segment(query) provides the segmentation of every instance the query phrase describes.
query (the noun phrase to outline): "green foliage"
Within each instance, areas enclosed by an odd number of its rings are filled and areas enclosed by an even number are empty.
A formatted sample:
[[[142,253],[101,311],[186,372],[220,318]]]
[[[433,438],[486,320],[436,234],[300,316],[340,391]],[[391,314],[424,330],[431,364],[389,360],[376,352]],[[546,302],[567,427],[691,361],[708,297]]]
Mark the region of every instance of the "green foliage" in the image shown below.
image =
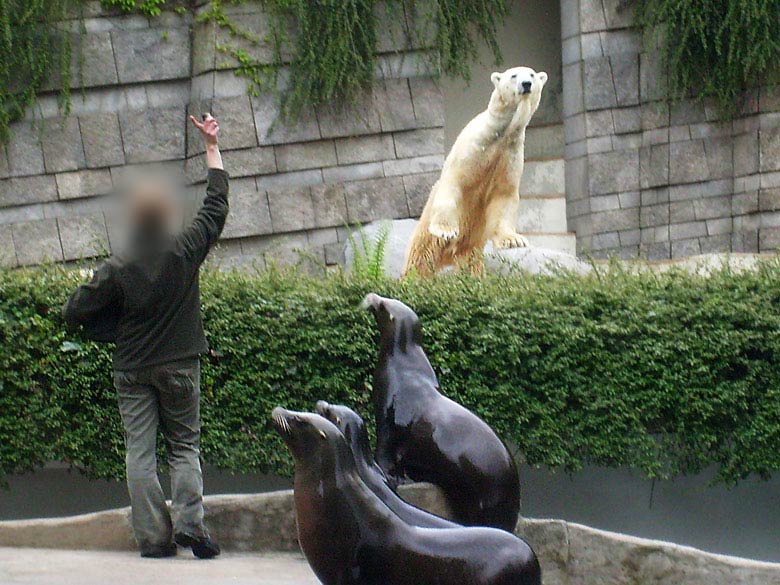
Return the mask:
[[[376,24],[373,13],[375,0],[321,0],[315,3],[308,0],[274,0],[268,3],[277,18],[275,29],[282,31],[290,16],[295,24],[295,49],[291,69],[291,89],[283,103],[286,114],[295,114],[314,107],[354,100],[372,82],[375,66]]]
[[[644,28],[651,42],[651,48],[660,41],[661,54],[669,69],[671,95],[677,99],[694,94],[699,97],[715,97],[724,115],[728,116],[737,113],[746,89],[756,87],[762,82],[777,81],[780,70],[780,37],[776,34],[780,27],[780,6],[777,0],[638,0],[638,21]]]
[[[280,87],[279,75],[288,66],[290,85],[283,93],[282,113],[285,118],[294,119],[310,108],[338,108],[364,97],[373,80],[377,64],[377,27],[387,28],[389,20],[420,23],[420,30],[403,34],[432,36],[433,51],[444,72],[468,78],[470,62],[477,54],[477,43],[483,39],[499,59],[495,28],[506,13],[506,0],[439,0],[433,3],[410,0],[388,0],[380,10],[378,0],[261,0],[273,21],[269,38],[258,38],[241,26],[240,19],[232,19],[224,8],[228,5],[260,0],[211,0],[200,21],[212,20],[228,30],[231,36],[249,42],[249,50],[228,42],[219,48],[239,61],[236,73],[249,79],[252,93]],[[70,34],[58,34],[57,23],[77,12],[86,0],[0,0],[0,38],[3,44],[0,60],[0,142],[7,141],[9,124],[18,119],[34,104],[38,93],[56,73],[62,83],[61,102],[64,115],[69,114],[72,38]],[[181,15],[189,4],[172,0],[100,0],[105,9],[140,13],[150,17],[158,16],[168,7]],[[253,48],[269,43],[274,49],[274,63],[262,62]],[[286,64],[285,52],[291,46],[293,60]],[[435,27],[435,34],[427,35],[428,27]]]
[[[426,349],[446,394],[481,415],[531,463],[577,469],[588,463],[636,468],[653,477],[667,477],[717,466],[720,480],[734,482],[753,474],[766,477],[780,468],[780,265],[773,263],[743,275],[724,270],[707,277],[680,272],[631,274],[614,268],[589,276],[445,276],[430,280],[396,281],[347,279],[335,274],[321,281],[293,272],[267,271],[258,275],[205,273],[202,280],[205,325],[213,351],[203,363],[203,455],[207,462],[236,471],[290,472],[290,457],[268,423],[273,405],[310,410],[318,398],[351,405],[371,420],[370,397],[371,373],[376,357],[376,332],[371,318],[357,306],[369,290],[404,300],[420,314],[424,327]],[[69,460],[95,477],[121,476],[123,468],[121,427],[111,383],[109,348],[65,333],[58,308],[80,279],[77,273],[51,268],[0,273],[0,475],[31,469],[50,460]]]
[[[37,94],[54,75],[58,75],[62,88],[60,94],[60,104],[65,114],[70,110],[71,57],[73,48],[73,40],[71,35],[58,30],[57,26],[74,10],[81,0],[0,0],[0,143],[9,140],[9,124],[22,118],[26,110],[35,103]]]
[[[497,41],[497,29],[508,12],[508,4],[506,0],[440,0],[434,4],[435,10],[434,22],[436,34],[435,46],[439,54],[443,71],[449,75],[458,76],[468,80],[470,76],[470,66],[478,58],[477,47],[480,40],[486,43],[493,53],[496,62],[501,62],[501,56]]]
[[[269,65],[258,60],[252,52],[229,43],[219,48],[240,62],[236,73],[250,79],[253,93],[276,87],[281,67],[285,66],[284,51],[292,45],[292,61],[289,65],[289,87],[282,98],[282,116],[293,119],[311,108],[339,108],[363,98],[373,81],[377,64],[377,30],[389,28],[388,21],[413,21],[415,29],[403,32],[407,39],[432,37],[431,48],[435,54],[435,60],[445,73],[468,78],[471,63],[477,56],[477,46],[480,41],[486,42],[498,61],[500,57],[495,30],[507,11],[506,0],[439,0],[433,3],[414,0],[389,0],[380,7],[378,0],[322,0],[316,3],[305,0],[267,0],[264,5],[274,20],[270,39],[257,38],[228,16],[224,9],[225,5],[246,2],[250,0],[212,0],[210,9],[201,18],[205,20],[212,20],[229,30],[232,36],[249,41],[254,47],[269,41],[275,50],[276,63]]]
[[[163,8],[169,0],[101,0],[101,4],[108,9],[116,8],[126,12],[139,12],[149,16],[157,16],[161,14]]]
[[[371,281],[381,279],[384,275],[384,263],[390,231],[390,222],[381,224],[376,240],[370,239],[362,228],[356,230],[359,235],[359,244],[354,235],[355,230],[349,234],[349,242],[354,254],[352,266],[352,274],[359,280]]]

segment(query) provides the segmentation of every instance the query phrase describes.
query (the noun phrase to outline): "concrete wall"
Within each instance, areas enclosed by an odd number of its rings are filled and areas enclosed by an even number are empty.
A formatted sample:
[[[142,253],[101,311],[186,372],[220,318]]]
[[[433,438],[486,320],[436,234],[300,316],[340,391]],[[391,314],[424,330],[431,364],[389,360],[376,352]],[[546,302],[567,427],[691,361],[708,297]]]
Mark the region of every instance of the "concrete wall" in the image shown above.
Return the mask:
[[[666,481],[651,482],[628,470],[592,467],[571,475],[561,472],[522,466],[521,476],[524,516],[536,518],[556,518],[609,531],[696,547],[711,552],[780,563],[780,475],[767,482],[749,478],[736,486],[712,485],[712,472]],[[66,466],[53,464],[34,473],[2,478],[7,485],[0,500],[0,520],[25,519],[73,515],[126,506],[129,502],[124,481],[91,481],[76,472],[69,472]],[[233,474],[205,465],[204,483],[207,494],[259,493],[292,487],[289,479],[255,474]],[[164,477],[162,483],[167,491],[168,478]]]
[[[295,259],[292,250],[303,249],[332,264],[340,258],[347,223],[418,215],[443,159],[443,100],[425,55],[425,39],[409,40],[407,19],[401,18],[380,30],[380,60],[375,91],[350,110],[306,112],[298,123],[277,124],[278,100],[271,92],[250,98],[245,81],[233,74],[234,62],[217,48],[227,40],[227,33],[212,24],[196,24],[191,16],[170,12],[154,19],[104,13],[96,1],[87,5],[86,35],[83,39],[85,96],[73,91],[73,113],[66,121],[58,118],[56,92],[41,96],[39,115],[44,123],[34,130],[27,121],[14,124],[12,141],[0,151],[0,266],[15,266],[92,257],[115,249],[120,236],[107,196],[128,170],[149,164],[160,165],[184,176],[193,202],[203,198],[205,172],[200,137],[189,126],[185,116],[210,110],[221,120],[225,164],[232,177],[231,214],[215,260],[230,265],[260,261],[266,252],[282,261]],[[257,3],[227,8],[243,26],[262,35],[270,22]],[[271,61],[270,48],[262,46],[254,49]]]
[[[613,585],[662,584],[710,585],[716,583],[755,585],[780,585],[780,565],[714,555],[694,549],[663,542],[634,538],[561,521],[520,519],[516,531],[531,544],[540,559],[544,585],[562,585],[609,584]],[[242,496],[214,496],[205,499],[206,521],[212,533],[225,550],[271,552],[298,550],[294,503],[291,491]],[[102,550],[126,550],[134,548],[128,508],[88,515],[59,519],[7,522],[0,522],[0,546]],[[447,507],[439,491],[425,486],[403,486],[401,496],[419,506],[446,516]]]
[[[764,88],[750,93],[742,115],[733,121],[719,122],[713,103],[685,101],[670,107],[667,98],[665,77],[657,52],[644,48],[640,32],[632,28],[633,14],[621,0],[561,0],[568,217],[570,229],[577,231],[578,249],[598,256],[644,257],[655,260],[712,252],[751,252],[775,250],[780,240],[780,92],[777,88]]]

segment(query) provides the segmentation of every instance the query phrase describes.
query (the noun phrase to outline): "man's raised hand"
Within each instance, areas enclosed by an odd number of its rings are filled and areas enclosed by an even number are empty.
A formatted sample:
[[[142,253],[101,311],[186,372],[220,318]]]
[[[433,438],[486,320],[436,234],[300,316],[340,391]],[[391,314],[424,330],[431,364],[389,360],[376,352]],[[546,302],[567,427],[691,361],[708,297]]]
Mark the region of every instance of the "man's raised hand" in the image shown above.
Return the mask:
[[[208,113],[204,114],[203,121],[199,121],[192,115],[189,117],[192,123],[199,129],[203,136],[206,145],[217,145],[218,141],[219,125],[217,121],[212,115]]]

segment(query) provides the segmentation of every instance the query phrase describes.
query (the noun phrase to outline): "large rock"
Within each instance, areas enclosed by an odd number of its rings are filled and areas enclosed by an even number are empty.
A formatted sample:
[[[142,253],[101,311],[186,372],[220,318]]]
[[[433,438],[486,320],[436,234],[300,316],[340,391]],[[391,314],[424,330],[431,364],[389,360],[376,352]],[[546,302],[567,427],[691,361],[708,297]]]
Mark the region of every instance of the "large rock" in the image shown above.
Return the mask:
[[[365,249],[367,245],[369,261],[375,254],[376,247],[382,235],[386,234],[383,261],[384,272],[388,276],[394,278],[400,277],[405,261],[407,247],[418,221],[414,219],[377,221],[366,225],[360,230],[354,231],[345,248],[346,268],[349,273],[355,265],[355,250],[352,244],[354,240],[359,255],[365,256]],[[582,274],[589,272],[592,267],[573,256],[559,251],[532,247],[495,251],[490,242],[485,248],[486,266],[489,270],[506,274],[514,270],[522,271],[533,274],[548,273],[563,269]]]

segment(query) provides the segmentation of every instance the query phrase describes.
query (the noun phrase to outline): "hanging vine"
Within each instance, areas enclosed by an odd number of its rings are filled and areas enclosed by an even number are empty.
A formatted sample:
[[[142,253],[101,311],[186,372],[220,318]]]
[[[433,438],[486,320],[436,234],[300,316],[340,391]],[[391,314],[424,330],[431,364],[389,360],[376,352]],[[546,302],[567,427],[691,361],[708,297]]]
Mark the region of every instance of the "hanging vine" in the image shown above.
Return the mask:
[[[700,98],[711,97],[716,99],[724,116],[731,116],[737,112],[746,90],[762,83],[777,82],[780,68],[780,0],[637,0],[637,21],[644,29],[650,46],[660,45],[661,56],[669,72],[670,96],[677,99],[694,95]]]
[[[479,41],[486,42],[498,62],[501,58],[496,36],[497,27],[507,12],[507,0],[388,0],[381,3],[375,0],[267,0],[262,3],[274,21],[271,39],[258,39],[227,16],[224,6],[253,0],[212,0],[209,10],[201,16],[201,20],[211,20],[228,29],[231,35],[248,41],[255,45],[270,41],[276,53],[276,63],[270,65],[256,59],[250,51],[228,44],[218,47],[239,63],[236,73],[251,80],[251,91],[258,92],[277,85],[277,77],[284,62],[284,49],[292,45],[292,59],[290,65],[290,85],[282,101],[282,114],[289,118],[308,108],[350,103],[363,94],[373,81],[377,63],[378,26],[389,28],[389,22],[414,22],[413,29],[404,31],[407,39],[432,37],[431,49],[435,61],[444,73],[469,79],[470,63],[477,57]],[[287,33],[292,26],[294,34]]]
[[[247,41],[218,47],[237,61],[236,74],[249,78],[251,92],[277,88],[280,74],[289,70],[289,86],[284,93],[283,112],[289,118],[308,108],[348,103],[359,97],[372,82],[377,65],[376,51],[379,28],[402,22],[411,23],[407,35],[429,39],[428,54],[444,74],[469,78],[470,63],[477,57],[478,43],[485,42],[499,61],[500,55],[495,31],[508,11],[508,0],[385,0],[386,11],[376,10],[380,0],[212,0],[199,19],[212,20],[228,31],[231,38]],[[623,0],[637,5],[637,21],[654,47],[657,43],[669,72],[671,99],[693,95],[715,98],[726,116],[736,113],[745,90],[763,83],[780,81],[780,0]],[[0,141],[7,141],[10,123],[23,117],[52,77],[58,80],[60,105],[65,115],[69,112],[73,54],[73,24],[86,0],[0,0]],[[225,5],[260,2],[273,20],[270,39],[258,39],[228,16]],[[183,12],[191,5],[184,0],[100,0],[105,8],[157,17],[165,8]],[[270,42],[276,57],[271,63],[261,61],[251,48]]]
[[[506,0],[386,0],[386,11],[377,10],[378,0],[213,0],[199,18],[203,21],[212,20],[229,32],[232,38],[249,41],[250,50],[228,43],[219,48],[239,63],[235,73],[250,79],[250,91],[256,92],[277,87],[279,75],[289,66],[289,86],[284,93],[282,114],[290,118],[307,109],[349,103],[358,98],[372,83],[377,65],[377,31],[379,26],[388,27],[387,19],[417,22],[415,34],[430,34],[434,58],[443,72],[468,78],[470,61],[476,56],[478,42],[485,41],[499,59],[496,30],[507,10]],[[35,102],[36,96],[53,76],[61,83],[60,101],[64,115],[69,112],[73,40],[70,34],[62,34],[61,23],[87,0],[0,0],[0,32],[3,48],[0,60],[0,141],[7,141],[10,124],[21,117]],[[259,1],[274,21],[270,39],[258,39],[228,16],[225,5]],[[100,0],[105,8],[155,17],[168,7],[182,13],[190,4],[180,0]],[[273,63],[261,62],[250,48],[270,42],[276,55]],[[292,52],[285,63],[284,51],[291,46]]]
[[[0,142],[7,142],[10,124],[23,117],[27,109],[34,105],[37,95],[46,85],[53,75],[57,75],[61,86],[60,95],[60,107],[66,115],[70,110],[71,60],[73,49],[73,37],[63,24],[71,16],[78,14],[80,0],[0,0]]]

